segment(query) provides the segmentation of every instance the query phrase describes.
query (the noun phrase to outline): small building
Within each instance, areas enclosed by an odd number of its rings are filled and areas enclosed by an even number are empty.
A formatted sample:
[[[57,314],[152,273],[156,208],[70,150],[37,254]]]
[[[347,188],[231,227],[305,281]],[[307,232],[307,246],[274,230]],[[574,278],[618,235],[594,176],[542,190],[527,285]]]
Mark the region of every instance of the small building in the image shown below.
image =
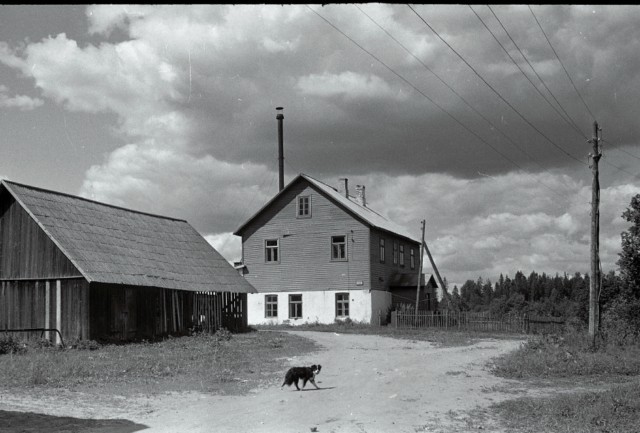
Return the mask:
[[[412,301],[415,305],[418,278],[421,243],[400,227],[368,207],[364,186],[356,185],[354,195],[350,194],[348,179],[341,179],[337,189],[304,174],[300,174],[276,195],[262,208],[239,227],[234,234],[242,237],[242,263],[237,266],[258,293],[248,295],[249,324],[277,324],[328,323],[348,318],[354,321],[377,324],[384,320],[394,301],[394,293],[401,298],[413,293]],[[434,309],[434,280],[430,277],[426,282],[422,275],[420,309]]]
[[[223,327],[235,331],[247,326],[247,294],[256,291],[187,221],[140,212],[61,193],[3,180],[0,184],[0,331],[46,328],[59,330],[64,339],[125,340],[152,339],[169,334],[183,334],[194,328],[211,332]],[[54,333],[46,332],[46,336],[54,339]]]

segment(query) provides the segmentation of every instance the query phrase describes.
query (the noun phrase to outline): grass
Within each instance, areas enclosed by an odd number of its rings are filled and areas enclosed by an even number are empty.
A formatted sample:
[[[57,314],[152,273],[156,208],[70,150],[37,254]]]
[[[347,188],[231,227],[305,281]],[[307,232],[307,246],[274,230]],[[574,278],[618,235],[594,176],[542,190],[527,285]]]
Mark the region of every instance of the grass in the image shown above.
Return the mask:
[[[523,398],[501,402],[493,406],[494,410],[500,415],[509,430],[525,433],[554,432],[579,433],[636,433],[640,431],[640,380],[620,386],[608,391],[570,394],[549,398]]]
[[[268,330],[284,330],[330,332],[369,335],[375,335],[400,339],[423,341],[430,342],[440,347],[447,347],[468,346],[487,339],[521,339],[523,335],[519,335],[491,332],[447,330],[435,328],[420,328],[416,329],[406,328],[395,328],[391,326],[379,326],[349,321],[341,321],[331,324],[313,323],[293,326],[289,325],[266,325],[256,326],[257,329]]]
[[[549,335],[531,339],[518,350],[493,361],[493,373],[503,377],[534,382],[542,380],[557,385],[564,384],[569,392],[577,386],[607,385],[607,390],[576,393],[563,392],[555,396],[532,398],[527,397],[502,402],[492,406],[510,431],[525,433],[531,432],[620,433],[640,432],[640,347],[607,345],[602,342],[595,348],[591,346],[585,332],[573,330],[562,336]]]
[[[98,391],[106,389],[119,393],[157,393],[171,391],[196,391],[212,393],[237,394],[279,380],[287,364],[286,358],[318,350],[317,346],[307,339],[283,333],[267,332],[251,332],[234,335],[230,338],[204,334],[190,337],[170,338],[158,343],[139,343],[123,345],[105,345],[96,350],[57,349],[44,347],[32,348],[19,354],[0,355],[0,389],[23,388],[61,388]]]

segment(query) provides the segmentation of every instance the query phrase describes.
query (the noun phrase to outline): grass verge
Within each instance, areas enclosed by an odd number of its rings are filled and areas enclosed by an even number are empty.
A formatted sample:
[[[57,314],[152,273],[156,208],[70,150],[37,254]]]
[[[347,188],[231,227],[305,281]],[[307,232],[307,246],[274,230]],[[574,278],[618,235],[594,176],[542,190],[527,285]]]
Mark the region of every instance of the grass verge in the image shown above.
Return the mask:
[[[468,346],[487,339],[523,339],[523,335],[492,332],[483,332],[477,331],[473,332],[432,328],[420,328],[416,329],[404,328],[395,328],[391,326],[378,326],[348,321],[341,321],[331,324],[323,324],[315,323],[292,326],[288,325],[263,325],[254,327],[263,330],[283,330],[329,332],[352,334],[375,335],[408,340],[426,341],[442,347]]]
[[[526,433],[552,432],[575,433],[636,433],[640,431],[640,381],[636,380],[634,382],[616,387],[609,391],[569,394],[548,398],[522,398],[498,403],[492,407],[502,419],[508,430]]]
[[[0,389],[23,388],[64,388],[96,392],[133,393],[156,393],[172,391],[195,391],[211,393],[238,394],[280,379],[287,365],[286,358],[318,350],[317,346],[308,339],[277,332],[252,332],[232,335],[229,339],[205,334],[190,337],[172,338],[156,343],[139,343],[123,345],[107,345],[95,350],[58,349],[45,347],[29,349],[19,354],[0,355]]]
[[[550,397],[522,398],[501,402],[492,407],[510,431],[526,433],[531,432],[640,433],[640,346],[620,346],[601,344],[595,348],[591,346],[585,332],[570,331],[563,336],[549,335],[532,339],[523,344],[520,349],[493,361],[493,374],[507,378],[538,382],[542,380],[549,384],[566,386],[566,392]],[[606,385],[608,390],[570,393],[571,389],[580,386]]]

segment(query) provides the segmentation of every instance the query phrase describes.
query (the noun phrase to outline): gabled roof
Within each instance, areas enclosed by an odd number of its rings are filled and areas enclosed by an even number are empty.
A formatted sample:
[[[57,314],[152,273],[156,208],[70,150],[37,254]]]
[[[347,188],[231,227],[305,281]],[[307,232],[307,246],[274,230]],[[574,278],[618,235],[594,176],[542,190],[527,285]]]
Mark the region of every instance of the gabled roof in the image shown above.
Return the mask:
[[[284,193],[296,183],[301,180],[305,180],[326,197],[341,207],[349,213],[372,227],[395,234],[417,243],[420,244],[405,228],[387,219],[367,206],[363,206],[356,201],[355,197],[351,197],[347,198],[336,189],[310,176],[301,173],[294,179],[281,191],[277,194],[255,214],[239,227],[233,234],[239,235],[254,219],[264,211]]]
[[[89,282],[156,287],[181,290],[252,293],[256,291],[187,221],[140,212],[61,193],[46,190],[5,180],[1,180],[0,185],[4,187],[35,221]]]

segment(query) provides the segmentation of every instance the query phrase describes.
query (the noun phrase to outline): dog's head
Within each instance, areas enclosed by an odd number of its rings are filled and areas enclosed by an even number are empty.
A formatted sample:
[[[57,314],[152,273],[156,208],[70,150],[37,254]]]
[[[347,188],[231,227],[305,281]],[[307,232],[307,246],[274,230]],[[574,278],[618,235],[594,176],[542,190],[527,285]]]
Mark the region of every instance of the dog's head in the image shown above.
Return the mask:
[[[313,365],[312,364],[311,369],[314,374],[315,375],[319,374],[321,369],[321,365]]]

